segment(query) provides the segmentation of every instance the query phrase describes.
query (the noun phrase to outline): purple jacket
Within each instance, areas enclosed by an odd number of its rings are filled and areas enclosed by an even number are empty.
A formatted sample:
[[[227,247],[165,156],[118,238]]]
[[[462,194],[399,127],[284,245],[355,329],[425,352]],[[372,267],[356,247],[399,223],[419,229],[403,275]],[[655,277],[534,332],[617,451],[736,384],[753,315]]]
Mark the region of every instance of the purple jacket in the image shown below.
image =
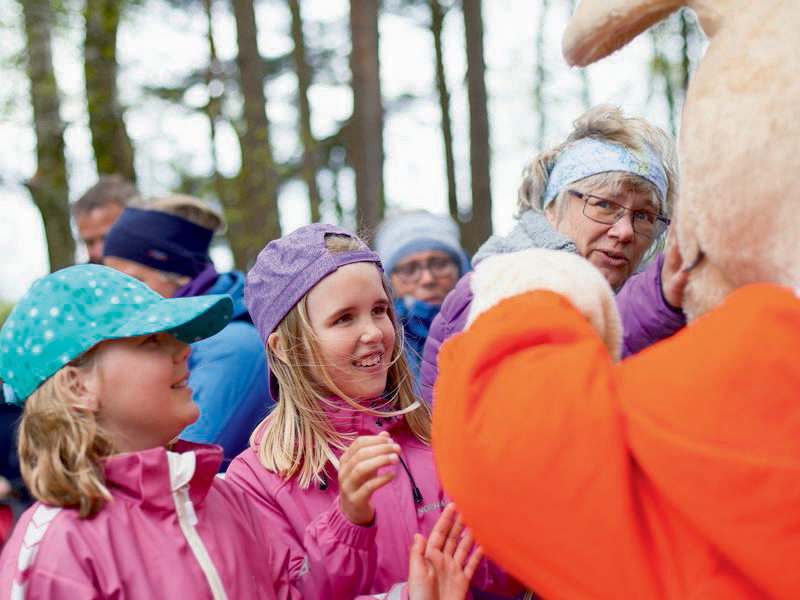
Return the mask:
[[[215,476],[222,457],[221,448],[178,441],[174,453],[158,448],[116,456],[105,461],[107,485],[112,497],[92,519],[78,519],[76,509],[52,507],[37,502],[22,516],[0,557],[0,594],[3,598],[100,600],[108,598],[151,600],[155,598],[190,598],[194,600],[302,598],[288,582],[286,549],[277,554],[272,543],[273,536],[248,498],[238,490]]]
[[[429,535],[447,502],[437,476],[431,448],[415,438],[407,428],[402,417],[379,418],[344,406],[341,410],[329,409],[329,420],[338,431],[362,435],[374,435],[382,431],[391,431],[392,438],[401,448],[400,455],[408,471],[401,464],[395,465],[396,477],[373,494],[372,502],[376,509],[374,525],[366,527],[351,523],[341,512],[338,500],[338,479],[331,467],[323,484],[313,484],[307,489],[301,488],[295,478],[287,480],[260,465],[256,448],[247,449],[232,462],[226,473],[226,480],[242,488],[256,501],[273,536],[281,538],[290,548],[290,577],[306,598],[318,600],[349,600],[361,594],[385,593],[408,578],[408,559],[414,532]],[[499,592],[517,590],[517,586],[501,571],[484,560],[472,580],[473,587]],[[422,500],[415,503],[413,490],[416,485]],[[388,597],[399,597],[396,586]]]
[[[667,304],[661,291],[661,269],[664,258],[663,253],[641,272],[630,277],[616,295],[616,299],[623,327],[623,339],[622,358],[632,355],[655,343],[672,335],[686,324],[685,315]],[[445,299],[440,312],[433,321],[424,347],[420,372],[420,386],[422,396],[429,404],[433,402],[433,386],[438,375],[438,355],[441,345],[452,336],[464,329],[473,296],[470,284],[471,272],[460,279]]]

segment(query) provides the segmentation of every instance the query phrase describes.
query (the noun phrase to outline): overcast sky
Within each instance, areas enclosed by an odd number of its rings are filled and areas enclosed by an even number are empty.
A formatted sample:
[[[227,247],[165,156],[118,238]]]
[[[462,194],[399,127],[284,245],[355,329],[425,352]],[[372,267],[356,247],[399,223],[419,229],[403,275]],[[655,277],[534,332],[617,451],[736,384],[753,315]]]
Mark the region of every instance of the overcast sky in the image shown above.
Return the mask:
[[[139,184],[145,195],[165,193],[176,183],[174,171],[163,166],[165,160],[176,155],[196,173],[207,172],[211,164],[206,119],[153,101],[142,101],[138,91],[141,83],[169,83],[205,61],[205,21],[199,16],[164,7],[152,0],[125,18],[119,33],[120,88],[129,132],[136,143]],[[387,15],[381,19],[381,60],[382,92],[387,99],[406,94],[422,97],[403,111],[388,114],[385,125],[385,186],[389,207],[423,208],[446,213],[446,188],[437,102],[435,98],[431,35],[405,18]],[[530,0],[495,0],[484,2],[485,41],[492,149],[493,224],[497,233],[509,231],[522,167],[536,154],[537,122],[532,95],[537,2]],[[1,45],[0,138],[7,141],[0,150],[0,299],[15,300],[48,268],[41,221],[22,183],[35,172],[35,140],[31,131],[26,81],[20,72],[8,68],[8,58],[21,49],[22,40],[13,32],[20,8],[15,0],[0,0]],[[62,31],[54,46],[59,84],[63,92],[62,115],[68,126],[65,134],[70,172],[70,199],[75,200],[96,179],[82,94],[81,34],[79,22]],[[666,128],[667,123],[663,103],[649,98],[645,71],[651,50],[645,37],[589,69],[592,103],[613,102]],[[560,141],[569,130],[571,120],[582,110],[579,77],[561,59],[560,40],[567,14],[555,8],[547,28],[545,54],[550,81],[545,91],[548,110],[547,147]],[[451,90],[459,200],[469,202],[469,186],[463,21],[455,11],[446,21],[445,44],[447,77]],[[295,79],[290,74],[269,84],[268,111],[274,125],[275,157],[286,157],[296,150],[294,93]],[[352,101],[347,88],[316,85],[311,90],[315,134],[324,135],[351,112]],[[260,50],[268,56],[281,54],[291,47],[288,33],[288,15],[283,5],[265,1],[259,5]],[[282,226],[286,232],[308,221],[303,185],[286,185],[280,198]],[[347,3],[342,0],[304,0],[304,18],[327,22],[346,18]],[[222,56],[232,57],[235,50],[235,29],[230,15],[220,9],[215,22],[215,40]],[[238,170],[238,158],[231,132],[223,132],[218,148],[221,170],[231,175]],[[229,268],[229,255],[223,251],[214,254],[219,268]],[[199,89],[186,97],[201,104],[204,92]]]

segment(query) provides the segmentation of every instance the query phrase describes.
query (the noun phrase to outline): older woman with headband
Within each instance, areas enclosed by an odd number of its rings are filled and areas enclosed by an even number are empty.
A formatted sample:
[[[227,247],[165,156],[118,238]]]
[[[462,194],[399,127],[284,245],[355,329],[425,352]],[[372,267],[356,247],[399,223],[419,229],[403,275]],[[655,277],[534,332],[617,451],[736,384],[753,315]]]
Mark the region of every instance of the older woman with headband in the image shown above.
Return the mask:
[[[668,135],[641,118],[627,117],[616,107],[601,105],[592,108],[575,120],[573,130],[564,142],[533,159],[526,167],[520,188],[516,216],[520,221],[507,236],[492,236],[475,254],[473,265],[492,255],[540,247],[578,253],[597,268],[615,291],[624,329],[622,356],[628,356],[672,334],[686,323],[680,305],[685,276],[680,272],[678,259],[660,254],[666,244],[666,235],[677,194],[677,163],[674,143]],[[438,370],[437,359],[441,343],[464,328],[472,296],[470,285],[471,274],[466,274],[449,294],[431,327],[424,349],[421,370],[422,394],[430,403]]]

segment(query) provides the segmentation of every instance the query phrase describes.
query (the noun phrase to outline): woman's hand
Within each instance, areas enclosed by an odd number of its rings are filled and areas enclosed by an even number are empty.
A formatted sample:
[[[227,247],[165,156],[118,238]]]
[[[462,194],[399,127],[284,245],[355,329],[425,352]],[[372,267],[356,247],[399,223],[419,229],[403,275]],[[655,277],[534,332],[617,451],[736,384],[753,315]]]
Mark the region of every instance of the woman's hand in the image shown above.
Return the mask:
[[[472,577],[483,555],[481,548],[474,546],[474,539],[457,514],[455,505],[451,503],[447,506],[438,520],[426,543],[424,536],[415,533],[409,560],[409,600],[463,600],[467,594]]]
[[[682,269],[682,259],[678,247],[675,225],[673,224],[670,230],[667,249],[666,250],[661,272],[661,286],[663,297],[670,306],[675,309],[681,309],[682,305],[683,293],[688,280],[688,273]]]
[[[361,436],[355,439],[341,457],[338,474],[340,507],[346,518],[355,524],[365,526],[371,524],[374,518],[375,510],[370,500],[374,491],[389,482],[395,475],[394,470],[381,474],[377,474],[380,468],[397,463],[400,449],[399,445],[395,444],[386,431],[374,436]]]

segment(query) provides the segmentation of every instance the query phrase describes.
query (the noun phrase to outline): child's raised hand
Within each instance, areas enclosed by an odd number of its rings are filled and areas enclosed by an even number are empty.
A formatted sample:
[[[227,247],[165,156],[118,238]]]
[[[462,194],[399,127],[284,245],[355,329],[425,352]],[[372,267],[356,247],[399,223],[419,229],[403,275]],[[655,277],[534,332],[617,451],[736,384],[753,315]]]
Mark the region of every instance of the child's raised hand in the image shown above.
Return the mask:
[[[353,523],[360,525],[369,525],[374,517],[375,510],[370,501],[373,492],[390,481],[394,476],[394,470],[379,475],[378,470],[382,467],[398,463],[399,445],[395,444],[386,431],[374,436],[361,436],[356,438],[343,454],[340,460],[338,476],[339,488],[339,500],[342,513]]]
[[[447,506],[438,520],[426,543],[424,536],[415,534],[410,554],[409,567],[409,600],[463,600],[467,593],[470,581],[483,555],[482,548],[474,546],[474,539],[457,514],[455,505],[451,503]]]

